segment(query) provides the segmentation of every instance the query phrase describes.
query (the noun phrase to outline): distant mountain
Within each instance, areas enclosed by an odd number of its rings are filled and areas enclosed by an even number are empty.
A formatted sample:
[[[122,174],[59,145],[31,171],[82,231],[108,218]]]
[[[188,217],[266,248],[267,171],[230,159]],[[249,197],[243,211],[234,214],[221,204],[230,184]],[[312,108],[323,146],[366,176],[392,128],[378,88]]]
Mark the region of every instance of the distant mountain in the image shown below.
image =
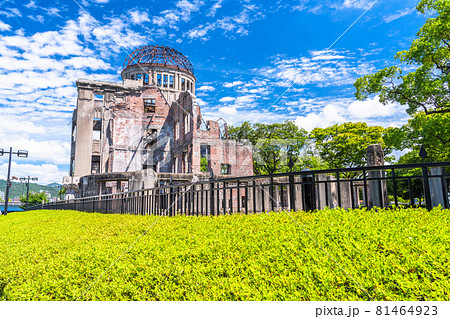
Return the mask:
[[[45,186],[50,187],[59,188],[57,187],[63,186],[61,184],[57,183],[52,183]]]
[[[51,197],[57,197],[59,190],[56,186],[58,186],[61,184],[54,183],[47,185],[41,185],[34,183],[30,183],[30,192],[40,192],[42,191],[51,193]],[[23,184],[20,182],[11,181],[12,185],[10,189],[10,198],[14,198],[19,197],[23,195],[26,196],[27,187],[25,183]],[[6,180],[0,179],[0,192],[6,193]],[[1,199],[4,200],[4,194]]]

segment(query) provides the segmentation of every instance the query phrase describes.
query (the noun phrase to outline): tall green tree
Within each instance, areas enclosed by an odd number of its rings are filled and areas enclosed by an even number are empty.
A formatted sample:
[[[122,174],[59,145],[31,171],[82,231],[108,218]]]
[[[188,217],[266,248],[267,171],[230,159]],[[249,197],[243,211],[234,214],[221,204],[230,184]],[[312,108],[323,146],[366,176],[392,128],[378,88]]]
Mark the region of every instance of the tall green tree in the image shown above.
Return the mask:
[[[386,131],[385,139],[387,143],[397,150],[402,150],[409,149],[410,151],[401,157],[399,163],[416,163],[423,160],[419,157],[420,146],[424,146],[428,154],[425,160],[430,162],[437,161],[450,161],[450,113],[438,113],[426,115],[424,112],[416,113],[413,118],[409,120],[407,124],[399,128],[391,128]]]
[[[398,52],[395,58],[402,64],[407,65],[403,69],[398,66],[392,66],[358,79],[354,85],[356,89],[356,99],[363,100],[372,94],[379,94],[381,103],[396,102],[408,106],[407,112],[411,115],[421,110],[426,114],[450,112],[450,89],[449,85],[450,75],[450,0],[423,0],[415,7],[420,13],[434,15],[429,18],[419,31],[415,39],[408,50]]]
[[[254,173],[258,175],[263,174],[270,174],[289,171],[288,162],[292,158],[295,165],[292,170],[300,170],[304,165],[313,164],[319,165],[320,161],[305,155],[305,148],[308,137],[307,132],[296,125],[291,121],[287,121],[283,123],[265,124],[256,123],[252,125],[248,122],[244,122],[239,127],[229,127],[229,138],[237,140],[242,142],[247,141],[251,143],[253,147]]]
[[[46,194],[47,193],[42,192],[36,193],[33,192],[29,194],[28,202],[28,206],[32,206],[41,204],[43,200],[45,204],[46,203],[50,201],[49,200]],[[20,199],[21,202],[25,204],[26,202],[26,196],[21,196]],[[20,206],[23,207],[25,207],[25,205]]]
[[[315,128],[310,135],[314,141],[318,152],[323,160],[327,163],[330,168],[349,168],[367,166],[366,158],[367,147],[372,144],[381,144],[386,157],[391,151],[391,147],[385,143],[383,136],[385,129],[380,126],[368,126],[365,122],[337,124],[326,128]],[[354,176],[350,172],[344,176]],[[386,159],[391,160],[388,156]]]

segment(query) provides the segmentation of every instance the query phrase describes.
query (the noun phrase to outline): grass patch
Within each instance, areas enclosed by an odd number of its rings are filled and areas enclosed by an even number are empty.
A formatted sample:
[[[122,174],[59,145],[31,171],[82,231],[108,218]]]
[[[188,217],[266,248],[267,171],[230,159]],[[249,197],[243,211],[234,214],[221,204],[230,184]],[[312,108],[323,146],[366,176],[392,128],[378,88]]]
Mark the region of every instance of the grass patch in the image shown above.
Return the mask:
[[[286,213],[208,217],[165,217],[160,219],[139,242],[98,281],[81,300],[369,300],[367,293],[376,300],[450,300],[450,223],[449,210],[435,209],[429,212],[423,209],[367,210],[328,209],[310,213],[298,212],[291,214],[298,222],[367,292],[344,273],[302,230]],[[76,300],[136,238],[159,217],[149,216],[111,215],[70,211],[33,211],[12,213],[0,218],[0,300]]]

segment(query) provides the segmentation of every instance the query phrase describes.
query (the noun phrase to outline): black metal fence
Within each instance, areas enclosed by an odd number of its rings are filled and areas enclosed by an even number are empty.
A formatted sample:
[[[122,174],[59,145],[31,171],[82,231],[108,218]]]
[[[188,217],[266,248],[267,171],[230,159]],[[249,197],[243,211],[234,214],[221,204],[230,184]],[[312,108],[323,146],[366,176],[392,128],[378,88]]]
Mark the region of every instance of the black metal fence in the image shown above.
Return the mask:
[[[266,211],[289,210],[310,210],[328,208],[389,207],[394,205],[423,206],[428,209],[440,205],[444,208],[449,208],[449,195],[448,180],[450,176],[450,162],[440,162],[438,163],[429,163],[365,167],[294,172],[270,175],[250,176],[172,185],[165,185],[160,187],[122,193],[102,195],[55,202],[30,207],[29,210],[38,209],[67,209],[90,212],[149,215],[164,215],[173,216],[178,214],[199,216],[238,213],[257,213]]]

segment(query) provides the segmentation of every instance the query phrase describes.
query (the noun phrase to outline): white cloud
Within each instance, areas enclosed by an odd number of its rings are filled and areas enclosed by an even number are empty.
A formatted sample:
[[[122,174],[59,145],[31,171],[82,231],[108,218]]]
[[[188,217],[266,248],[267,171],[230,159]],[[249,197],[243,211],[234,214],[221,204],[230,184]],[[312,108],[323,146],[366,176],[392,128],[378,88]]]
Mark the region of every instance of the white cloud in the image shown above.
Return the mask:
[[[237,114],[237,112],[236,108],[232,107],[221,107],[219,110],[220,113],[228,115],[233,115]]]
[[[264,14],[254,5],[244,5],[244,9],[238,14],[233,16],[227,16],[217,20],[217,21],[198,26],[186,32],[184,35],[191,39],[200,39],[204,41],[208,40],[207,34],[211,31],[218,29],[224,30],[225,34],[229,34],[232,38],[238,35],[247,35],[248,31],[245,27],[257,20],[264,18]]]
[[[413,8],[406,8],[402,10],[400,10],[393,14],[385,17],[382,19],[387,23],[389,23],[402,17],[410,14],[414,12],[415,12],[415,7],[411,7]]]
[[[345,122],[345,118],[340,114],[344,112],[341,107],[331,104],[325,106],[321,112],[317,114],[315,113],[310,113],[305,116],[298,116],[295,120],[296,125],[309,131],[317,127],[323,128],[339,123]]]
[[[31,16],[33,15],[28,15],[28,19],[29,18],[34,21],[41,23],[44,23],[45,20],[43,16],[41,15]]]
[[[192,13],[199,11],[201,7],[204,3],[203,1],[195,0],[191,2],[186,0],[181,0],[176,2],[175,6],[176,8],[171,9],[160,12],[161,15],[153,18],[152,22],[157,25],[161,27],[166,26],[173,29],[178,30],[177,24],[181,22],[181,21],[186,22],[190,21]]]
[[[253,70],[261,76],[267,78],[271,78],[276,81],[273,85],[284,87],[288,87],[295,81],[297,86],[314,84],[319,87],[352,85],[357,78],[370,73],[374,70],[374,67],[363,60],[354,58],[354,53],[344,51],[330,50],[328,51],[310,51],[311,57],[288,58],[284,56],[277,56],[272,62],[272,66],[269,66]]]
[[[370,7],[370,5],[376,0],[344,0],[344,1],[341,7],[344,8],[349,8],[366,9]]]
[[[216,90],[215,89],[215,88],[211,86],[207,85],[203,85],[196,89],[196,91],[208,92]]]
[[[104,4],[108,3],[110,0],[92,0],[97,3]]]
[[[214,17],[218,9],[220,9],[222,6],[222,4],[224,0],[219,0],[215,2],[212,6],[209,11],[208,16],[210,16]]]
[[[386,117],[394,115],[398,110],[390,104],[386,105],[379,102],[379,97],[377,96],[372,99],[368,99],[364,101],[355,101],[350,104],[347,110],[350,117],[357,119],[366,119],[380,117]]]
[[[11,164],[11,175],[19,178],[28,176],[35,177],[39,179],[37,183],[42,184],[47,184],[55,182],[60,183],[62,182],[62,177],[68,175],[68,172],[61,170],[58,166],[51,164],[31,165],[33,164],[23,164],[14,160]],[[7,163],[0,164],[1,179],[6,179],[5,173],[3,173],[7,171]]]
[[[18,16],[16,17],[21,17],[22,15],[20,11],[16,8],[8,8],[7,11],[0,11],[0,15],[3,15],[7,17],[8,18]]]
[[[225,103],[227,102],[231,102],[235,100],[235,98],[233,97],[226,96],[228,97],[224,97],[219,100],[219,102]]]
[[[132,22],[137,25],[141,24],[144,22],[149,22],[150,20],[147,12],[142,12],[137,9],[133,10],[128,12],[129,15],[131,15]]]
[[[232,82],[228,82],[223,84],[224,87],[229,88],[237,86],[244,84],[244,82],[240,81],[234,81]]]
[[[297,116],[295,122],[298,126],[310,131],[317,127],[322,128],[346,122],[365,122],[371,125],[377,125],[385,127],[392,126],[398,126],[406,123],[408,116],[406,112],[406,107],[397,104],[392,104],[384,105],[379,102],[379,96],[363,101],[354,101],[350,102],[347,98],[336,102],[329,102],[323,101],[312,108],[317,110],[311,112],[303,116]],[[325,106],[319,106],[321,104]]]
[[[0,22],[0,31],[7,31],[11,30],[11,26],[1,21]]]

